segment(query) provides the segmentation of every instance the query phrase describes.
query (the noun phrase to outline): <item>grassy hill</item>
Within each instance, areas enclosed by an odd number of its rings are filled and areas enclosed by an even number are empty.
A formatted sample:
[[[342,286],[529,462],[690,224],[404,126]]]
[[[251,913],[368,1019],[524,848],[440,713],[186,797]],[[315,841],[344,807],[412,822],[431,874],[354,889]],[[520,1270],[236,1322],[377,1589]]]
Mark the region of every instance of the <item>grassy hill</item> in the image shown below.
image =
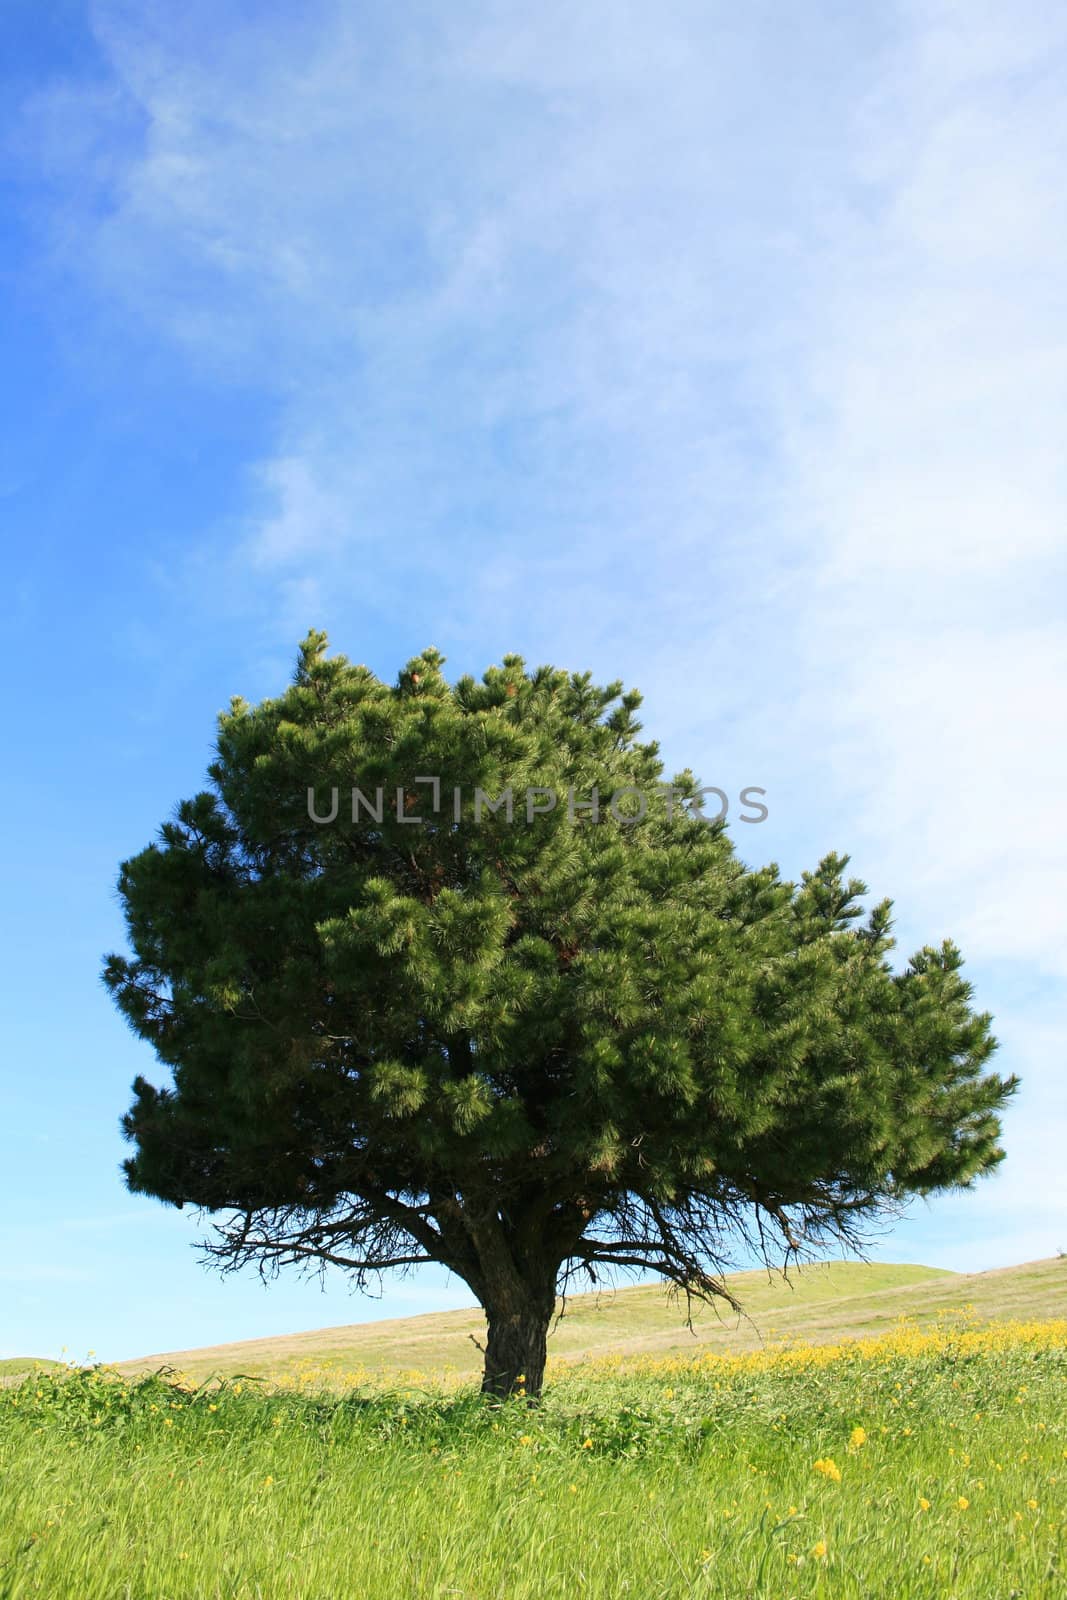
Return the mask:
[[[0,1403],[0,1593],[148,1597],[360,1595],[365,1600],[450,1594],[532,1600],[548,1595],[768,1600],[783,1595],[841,1600],[982,1600],[1010,1593],[1036,1600],[1062,1595],[1067,1546],[1062,1487],[1067,1438],[1062,1400],[1067,1353],[1067,1260],[974,1275],[842,1262],[807,1269],[791,1284],[759,1272],[733,1278],[749,1315],[721,1321],[705,1310],[694,1338],[657,1284],[575,1299],[557,1332],[547,1405],[481,1407],[474,1391],[433,1393],[432,1379],[476,1379],[481,1319],[473,1309],[172,1354],[168,1361],[190,1373],[258,1371],[291,1381],[210,1386],[194,1394],[172,1376],[105,1382],[93,1368],[33,1377]],[[708,1370],[670,1357],[677,1350],[734,1354]],[[799,1336],[800,1345],[748,1354],[761,1337]],[[964,1314],[927,1337],[911,1330],[944,1312]],[[163,1365],[152,1356],[126,1370]]]
[[[734,1352],[786,1337],[822,1344],[882,1333],[903,1315],[923,1326],[945,1313],[970,1313],[983,1319],[1067,1318],[1067,1259],[1052,1259],[974,1274],[961,1274],[915,1265],[835,1261],[802,1268],[788,1278],[758,1270],[732,1275],[728,1282],[748,1314],[743,1318],[698,1305],[694,1310],[694,1333],[686,1329],[684,1297],[671,1303],[661,1283],[568,1297],[565,1316],[549,1337],[550,1363],[613,1354],[628,1356],[691,1354],[708,1348]],[[335,1327],[287,1336],[155,1354],[119,1366],[128,1376],[168,1365],[199,1379],[213,1373],[288,1378],[309,1374],[322,1383],[353,1378],[384,1385],[417,1381],[471,1382],[480,1374],[481,1357],[471,1338],[484,1342],[485,1324],[480,1311],[472,1309]]]
[[[8,1358],[0,1358],[0,1380],[10,1376],[16,1376],[21,1373],[38,1367],[46,1369],[60,1368],[63,1364],[49,1359],[28,1357],[12,1357]]]

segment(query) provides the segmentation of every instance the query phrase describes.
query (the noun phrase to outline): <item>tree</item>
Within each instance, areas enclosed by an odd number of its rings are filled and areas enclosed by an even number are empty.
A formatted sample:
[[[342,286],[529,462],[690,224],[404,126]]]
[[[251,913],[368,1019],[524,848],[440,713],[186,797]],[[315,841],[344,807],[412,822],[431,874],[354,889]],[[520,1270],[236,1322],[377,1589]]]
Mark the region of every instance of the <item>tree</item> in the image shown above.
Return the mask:
[[[487,1313],[484,1391],[539,1395],[555,1298],[579,1272],[652,1271],[689,1295],[732,1299],[721,1275],[741,1239],[793,1259],[835,1242],[858,1246],[864,1225],[914,1195],[967,1186],[1002,1159],[998,1113],[1018,1081],[981,1072],[995,1047],[988,1014],[974,1014],[954,945],[923,949],[894,973],[888,900],[862,916],[863,883],[843,877],[848,858],[829,855],[797,884],[740,864],[721,821],[701,817],[691,771],[665,784],[656,744],[637,741],[639,694],[508,656],[481,679],[447,684],[436,650],[413,659],[392,687],[328,649],[324,634],[309,633],[286,693],[221,715],[210,789],[181,804],[156,842],[122,865],[119,882],[134,957],[109,956],[103,977],[125,1017],[173,1074],[168,1088],[138,1078],[123,1130],[136,1149],[124,1166],[129,1189],[221,1216],[208,1252],[222,1268],[338,1265],[363,1288],[372,1274],[440,1261],[468,1285]]]

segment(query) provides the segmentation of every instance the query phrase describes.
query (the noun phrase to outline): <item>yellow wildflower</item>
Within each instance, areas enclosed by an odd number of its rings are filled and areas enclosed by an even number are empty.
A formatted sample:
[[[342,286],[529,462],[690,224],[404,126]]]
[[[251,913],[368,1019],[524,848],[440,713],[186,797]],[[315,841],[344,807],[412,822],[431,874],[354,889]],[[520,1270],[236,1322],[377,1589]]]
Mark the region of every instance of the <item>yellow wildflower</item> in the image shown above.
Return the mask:
[[[819,1458],[813,1464],[813,1470],[834,1482],[841,1482],[841,1471],[832,1458]]]
[[[926,1497],[919,1497],[919,1507],[924,1512],[929,1511],[931,1507],[931,1503]]]
[[[968,1498],[962,1495],[957,1498],[956,1505],[959,1510],[964,1511],[969,1508],[970,1502]]]
[[[865,1429],[860,1426],[856,1426],[850,1434],[849,1445],[851,1449],[858,1449],[866,1442],[867,1436]]]
[[[827,1553],[827,1545],[824,1540],[820,1540],[812,1547],[811,1554],[815,1559],[824,1559]]]

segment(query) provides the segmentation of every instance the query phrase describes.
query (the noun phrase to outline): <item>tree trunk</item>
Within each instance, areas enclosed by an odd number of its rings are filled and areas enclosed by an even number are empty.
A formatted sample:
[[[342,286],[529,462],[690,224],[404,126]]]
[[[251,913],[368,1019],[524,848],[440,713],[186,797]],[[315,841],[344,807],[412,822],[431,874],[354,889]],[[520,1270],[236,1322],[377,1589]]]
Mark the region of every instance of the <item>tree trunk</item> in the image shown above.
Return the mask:
[[[541,1396],[547,1352],[547,1334],[555,1303],[554,1284],[551,1289],[520,1294],[510,1293],[490,1298],[486,1306],[488,1333],[481,1393],[503,1399],[522,1392],[533,1405]]]

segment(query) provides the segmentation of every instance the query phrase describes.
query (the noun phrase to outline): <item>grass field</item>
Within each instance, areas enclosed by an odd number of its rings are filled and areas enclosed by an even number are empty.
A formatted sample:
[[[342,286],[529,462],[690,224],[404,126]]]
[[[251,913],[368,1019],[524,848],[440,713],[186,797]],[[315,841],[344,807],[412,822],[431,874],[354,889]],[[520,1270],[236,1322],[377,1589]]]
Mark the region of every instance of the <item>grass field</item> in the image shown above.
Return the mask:
[[[669,1302],[661,1285],[621,1288],[613,1293],[568,1296],[565,1315],[549,1337],[550,1369],[584,1358],[618,1354],[667,1356],[712,1350],[731,1351],[758,1348],[764,1341],[789,1338],[821,1343],[882,1333],[902,1315],[925,1327],[943,1313],[971,1309],[984,1319],[1067,1317],[1067,1260],[1053,1259],[977,1274],[957,1274],[915,1265],[830,1262],[791,1273],[789,1281],[762,1271],[734,1274],[727,1281],[746,1309],[747,1319],[705,1308],[694,1308],[694,1334],[686,1328],[684,1300]],[[213,1372],[282,1377],[313,1370],[325,1380],[398,1383],[409,1372],[433,1373],[437,1382],[470,1383],[480,1374],[480,1358],[471,1336],[484,1343],[485,1323],[480,1311],[470,1310],[344,1326],[284,1337],[152,1355],[119,1366],[127,1376],[169,1365],[200,1379]]]
[[[920,1304],[926,1323],[896,1321],[878,1297],[888,1288],[898,1305],[975,1280],[911,1270],[895,1285],[811,1279],[789,1306],[818,1331],[882,1321],[873,1337],[728,1350],[713,1342],[667,1354],[634,1343],[656,1337],[656,1324],[615,1327],[617,1349],[557,1363],[537,1412],[516,1401],[494,1409],[428,1367],[405,1372],[399,1388],[379,1369],[373,1383],[322,1365],[330,1346],[283,1352],[274,1380],[122,1375],[110,1368],[34,1372],[0,1394],[0,1600],[37,1596],[114,1600],[444,1600],[537,1600],[549,1596],[790,1600],[813,1596],[860,1600],[1061,1600],[1067,1592],[1067,1318],[1054,1315],[1067,1275],[1060,1260],[996,1275],[983,1313]],[[622,1294],[612,1309],[590,1314],[618,1321]]]

